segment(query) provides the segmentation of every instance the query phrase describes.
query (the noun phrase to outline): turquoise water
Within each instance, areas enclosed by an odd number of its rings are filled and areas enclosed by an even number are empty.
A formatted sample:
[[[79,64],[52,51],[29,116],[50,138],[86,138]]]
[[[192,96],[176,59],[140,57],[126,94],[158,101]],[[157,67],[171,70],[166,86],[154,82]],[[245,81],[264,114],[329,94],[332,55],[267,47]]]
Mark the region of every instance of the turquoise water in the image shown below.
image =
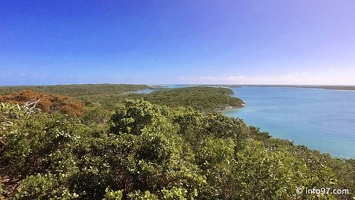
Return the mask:
[[[312,149],[327,153],[337,157],[348,158],[355,158],[355,91],[328,90],[322,89],[299,88],[285,87],[268,87],[244,86],[237,88],[231,88],[235,93],[235,97],[241,98],[246,103],[246,107],[238,109],[229,110],[222,112],[228,116],[242,118],[249,125],[260,127],[260,130],[268,132],[274,137],[290,140],[299,145],[304,145]]]

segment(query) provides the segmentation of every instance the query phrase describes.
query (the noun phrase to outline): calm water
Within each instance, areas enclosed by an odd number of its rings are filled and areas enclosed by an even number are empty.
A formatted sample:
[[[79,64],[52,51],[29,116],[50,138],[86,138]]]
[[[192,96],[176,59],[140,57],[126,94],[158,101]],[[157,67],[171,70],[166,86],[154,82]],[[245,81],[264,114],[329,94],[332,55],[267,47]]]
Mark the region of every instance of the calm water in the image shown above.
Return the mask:
[[[350,158],[355,158],[355,91],[328,90],[322,89],[297,88],[285,87],[267,87],[245,86],[238,88],[230,88],[235,92],[235,96],[242,99],[247,104],[245,108],[229,110],[223,113],[229,116],[243,118],[248,125],[260,127],[261,131],[269,132],[272,136],[289,140],[293,140],[295,144],[304,145],[310,148],[325,152],[337,157]]]

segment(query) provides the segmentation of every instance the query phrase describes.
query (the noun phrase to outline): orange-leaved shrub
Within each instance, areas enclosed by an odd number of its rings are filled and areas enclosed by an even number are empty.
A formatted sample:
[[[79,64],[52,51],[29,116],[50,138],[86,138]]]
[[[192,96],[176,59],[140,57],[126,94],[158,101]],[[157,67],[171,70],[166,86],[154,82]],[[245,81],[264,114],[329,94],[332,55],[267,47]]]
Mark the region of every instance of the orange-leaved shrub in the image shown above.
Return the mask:
[[[52,94],[45,93],[39,92],[34,92],[30,90],[23,90],[25,91],[16,92],[6,95],[0,97],[0,102],[7,102],[14,103],[22,105],[34,106],[40,109],[45,112],[51,113],[57,111],[61,113],[71,115],[78,116],[82,116],[84,111],[84,107],[85,107],[84,103],[73,100],[72,97]]]

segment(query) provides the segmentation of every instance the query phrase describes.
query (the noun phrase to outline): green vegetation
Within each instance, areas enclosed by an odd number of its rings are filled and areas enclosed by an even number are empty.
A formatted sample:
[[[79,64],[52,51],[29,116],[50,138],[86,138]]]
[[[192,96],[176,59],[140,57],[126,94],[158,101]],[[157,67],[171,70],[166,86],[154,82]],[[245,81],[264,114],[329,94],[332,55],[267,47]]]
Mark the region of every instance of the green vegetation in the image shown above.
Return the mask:
[[[244,102],[240,99],[232,97],[233,91],[227,88],[217,87],[196,87],[173,89],[165,89],[143,85],[122,85],[100,84],[97,85],[91,84],[85,85],[67,85],[45,86],[24,86],[0,87],[0,95],[9,95],[16,96],[18,92],[28,91],[70,96],[79,101],[83,102],[88,109],[111,110],[126,99],[143,99],[152,103],[162,105],[166,105],[172,107],[177,107],[181,106],[186,107],[190,107],[202,111],[214,111],[229,108],[243,107]],[[145,94],[133,93],[132,92],[145,89],[157,89],[154,92]]]
[[[46,112],[31,104],[19,105],[9,102],[0,102],[0,199],[349,199],[354,198],[355,184],[355,160],[333,158],[328,154],[312,151],[303,146],[296,146],[285,140],[275,139],[253,127],[249,127],[240,119],[231,118],[209,110],[218,109],[229,104],[223,101],[206,106],[196,106],[201,110],[194,109],[196,102],[208,102],[206,95],[198,95],[180,105],[176,100],[200,91],[212,94],[218,91],[223,98],[229,95],[229,91],[219,88],[196,88],[160,91],[150,95],[122,94],[116,108],[107,109],[95,102],[85,109],[82,116],[67,114],[59,111]],[[320,188],[325,187],[347,189],[349,194],[338,195],[324,194],[296,194],[297,187],[308,188]],[[161,104],[153,104],[139,97]],[[128,97],[134,100],[121,100]],[[175,97],[164,98],[171,95]]]
[[[171,107],[181,107],[179,106],[187,107],[189,106],[195,109],[202,111],[212,111],[224,109],[229,107],[233,107],[235,108],[239,107],[243,107],[244,102],[240,99],[229,96],[235,93],[228,88],[214,87],[207,87],[199,86],[197,87],[193,87],[173,89],[166,89],[158,90],[154,92],[146,94],[133,94],[128,97],[133,98],[141,98],[154,104],[165,105]]]
[[[138,90],[151,89],[152,87],[145,85],[119,84],[84,84],[82,85],[62,85],[40,86],[6,86],[0,87],[0,95],[13,95],[19,92],[28,91],[43,93],[47,93],[51,95],[61,95],[73,97],[75,100],[80,101],[90,110],[94,109],[95,110],[99,109],[100,110],[112,110],[118,103],[123,101],[130,92],[133,92]]]
[[[62,85],[40,86],[4,86],[0,87],[0,95],[4,95],[9,94],[15,92],[26,90],[31,90],[35,92],[40,92],[64,95],[75,97],[84,96],[96,95],[113,94],[118,94],[151,88],[150,86],[144,85],[119,84],[88,84],[78,85],[74,84],[72,85]]]

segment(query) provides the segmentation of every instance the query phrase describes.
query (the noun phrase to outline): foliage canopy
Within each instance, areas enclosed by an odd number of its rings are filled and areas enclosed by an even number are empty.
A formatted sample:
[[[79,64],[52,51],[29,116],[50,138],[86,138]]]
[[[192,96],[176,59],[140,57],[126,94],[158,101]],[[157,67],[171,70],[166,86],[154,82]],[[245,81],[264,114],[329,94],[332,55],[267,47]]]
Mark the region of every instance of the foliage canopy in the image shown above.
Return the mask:
[[[310,150],[303,146],[296,146],[287,141],[273,138],[253,127],[249,127],[240,119],[236,119],[225,116],[218,112],[202,112],[190,107],[169,107],[165,105],[157,105],[141,99],[121,101],[109,116],[109,120],[86,120],[87,113],[83,116],[69,115],[58,112],[46,112],[42,109],[6,102],[0,103],[0,168],[1,182],[0,199],[338,199],[351,199],[355,190],[355,161],[333,158],[329,155]],[[324,187],[348,189],[349,194],[339,195],[309,195],[296,193],[296,187],[319,188]],[[90,114],[104,112],[99,109]]]

